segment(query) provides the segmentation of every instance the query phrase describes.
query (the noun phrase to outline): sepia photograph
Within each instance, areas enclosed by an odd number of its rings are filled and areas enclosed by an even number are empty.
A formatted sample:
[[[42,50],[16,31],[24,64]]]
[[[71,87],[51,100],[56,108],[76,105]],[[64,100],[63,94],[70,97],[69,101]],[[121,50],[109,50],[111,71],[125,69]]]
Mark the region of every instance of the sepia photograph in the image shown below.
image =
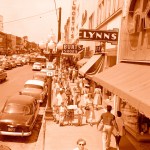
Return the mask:
[[[0,0],[0,150],[94,150],[150,150],[150,0]]]

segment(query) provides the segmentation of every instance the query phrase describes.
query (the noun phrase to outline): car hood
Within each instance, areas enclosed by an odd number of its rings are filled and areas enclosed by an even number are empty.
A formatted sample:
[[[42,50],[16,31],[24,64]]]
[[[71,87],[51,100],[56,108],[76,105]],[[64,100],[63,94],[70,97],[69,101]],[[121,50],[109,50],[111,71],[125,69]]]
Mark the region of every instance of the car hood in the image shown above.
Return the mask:
[[[42,91],[41,89],[31,88],[24,88],[23,90],[22,88],[21,94],[26,95],[32,96],[35,97],[41,96],[39,95],[43,92]]]
[[[24,124],[28,124],[30,121],[32,117],[32,115],[28,115],[16,114],[10,114],[4,113],[0,115],[0,123],[15,124],[13,125]]]

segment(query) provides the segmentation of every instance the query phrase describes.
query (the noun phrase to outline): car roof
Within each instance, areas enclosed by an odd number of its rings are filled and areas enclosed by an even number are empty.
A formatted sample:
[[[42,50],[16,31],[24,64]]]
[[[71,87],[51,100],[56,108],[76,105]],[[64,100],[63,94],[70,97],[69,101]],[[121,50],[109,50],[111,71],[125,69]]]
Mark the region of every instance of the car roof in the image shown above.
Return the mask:
[[[8,98],[7,100],[7,104],[10,103],[23,104],[27,105],[33,103],[35,100],[35,98],[31,96],[26,95],[22,95],[16,94],[18,95],[14,95]]]
[[[33,75],[34,77],[38,76],[47,77],[46,73],[44,72],[37,72]]]
[[[33,64],[37,64],[41,65],[41,63],[40,62],[36,62]]]
[[[31,84],[35,85],[44,86],[44,81],[38,80],[33,80],[35,79],[31,80],[28,80],[24,83],[27,84]]]

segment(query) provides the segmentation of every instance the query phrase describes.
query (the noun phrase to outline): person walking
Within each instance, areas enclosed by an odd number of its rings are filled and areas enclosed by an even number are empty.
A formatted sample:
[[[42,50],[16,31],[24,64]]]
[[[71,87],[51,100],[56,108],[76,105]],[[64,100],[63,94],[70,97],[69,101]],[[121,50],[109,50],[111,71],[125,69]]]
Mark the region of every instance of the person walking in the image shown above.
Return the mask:
[[[95,115],[94,111],[93,100],[91,96],[93,95],[90,93],[88,93],[88,95],[86,99],[85,100],[85,109],[86,123],[89,123],[92,127],[93,125],[93,119],[95,119]]]
[[[59,108],[59,125],[62,126],[64,125],[64,120],[66,115],[67,109],[67,108],[64,103],[65,102],[61,102],[61,104]]]
[[[76,85],[73,89],[73,95],[74,105],[78,105],[80,103],[81,99],[81,89],[79,85],[79,82],[76,82]]]
[[[94,105],[94,109],[98,110],[98,106],[102,104],[102,98],[101,89],[99,88],[95,88],[94,93],[94,98],[93,103]]]
[[[119,145],[121,138],[121,137],[125,135],[125,128],[124,121],[122,117],[122,113],[119,111],[117,111],[116,123],[117,123],[119,134],[116,133],[118,132],[114,129],[116,131],[115,134],[116,143],[117,149],[119,149]]]
[[[82,106],[83,105],[78,105],[76,112],[77,112],[78,118],[78,126],[81,126],[82,124],[83,116],[84,112]]]
[[[100,118],[97,123],[97,129],[101,121],[103,122],[102,136],[103,150],[108,150],[110,146],[111,139],[111,135],[114,127],[116,127],[117,132],[118,134],[118,128],[117,124],[115,120],[115,116],[111,113],[112,107],[111,105],[107,105],[107,112],[103,113],[102,114]]]
[[[85,148],[86,142],[84,139],[81,138],[77,140],[77,147],[72,150],[87,150],[89,149]]]
[[[67,111],[66,115],[68,123],[68,125],[72,125],[70,126],[74,125],[72,123],[74,119],[74,109],[68,108]],[[73,101],[70,95],[68,95],[67,98],[67,106],[73,105]]]

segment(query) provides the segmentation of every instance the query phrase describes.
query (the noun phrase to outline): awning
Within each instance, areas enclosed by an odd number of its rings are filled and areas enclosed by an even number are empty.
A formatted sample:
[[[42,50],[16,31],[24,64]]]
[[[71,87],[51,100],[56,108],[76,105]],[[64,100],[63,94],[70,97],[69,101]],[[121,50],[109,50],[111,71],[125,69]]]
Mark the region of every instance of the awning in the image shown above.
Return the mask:
[[[79,70],[79,75],[80,73],[83,77],[89,69],[100,59],[101,55],[93,55],[88,61],[87,63],[82,66]]]
[[[86,63],[88,63],[86,62],[90,59],[88,58],[84,58],[80,60],[77,62],[78,67],[79,66],[82,66]]]
[[[143,65],[127,63],[120,63],[100,73],[93,76],[92,80],[93,80],[101,85],[113,93],[117,95],[121,98],[123,99],[131,105],[131,106],[136,108],[140,112],[144,114],[148,117],[150,118],[150,65]]]
[[[99,63],[94,71],[90,72],[88,72],[85,74],[85,78],[86,78],[90,80],[92,80],[92,77],[97,73],[101,73],[99,72],[103,71],[104,61],[104,56],[101,56]]]

